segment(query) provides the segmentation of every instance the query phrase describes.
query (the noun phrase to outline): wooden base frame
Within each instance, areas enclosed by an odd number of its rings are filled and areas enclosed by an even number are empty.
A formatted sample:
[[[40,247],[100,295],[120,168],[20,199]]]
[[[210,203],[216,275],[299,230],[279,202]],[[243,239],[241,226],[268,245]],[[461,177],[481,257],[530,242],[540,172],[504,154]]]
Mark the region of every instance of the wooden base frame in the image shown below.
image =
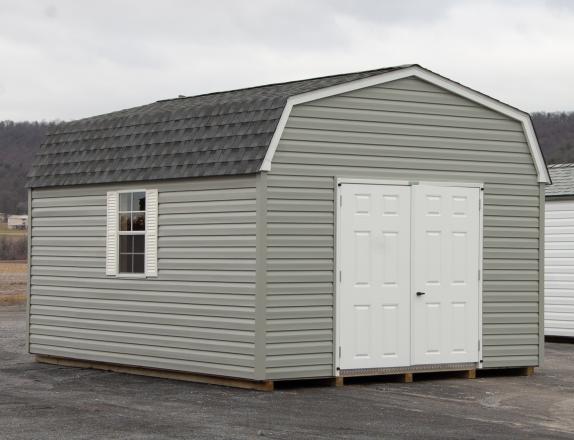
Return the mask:
[[[42,355],[36,355],[36,361],[42,363],[72,367],[96,369],[120,373],[146,376],[208,384],[263,391],[274,391],[276,382],[272,380],[260,381],[254,381],[246,379],[234,378],[156,369],[96,362]],[[412,383],[418,376],[430,373],[439,374],[446,378],[453,378],[476,379],[478,370],[474,369],[461,370],[407,372],[381,375],[347,376],[340,376],[331,378],[315,379],[308,379],[303,382],[316,384],[322,382],[337,387],[341,387],[359,378],[388,379],[403,383]],[[509,370],[520,376],[530,376],[534,374],[534,367],[524,367]],[[284,382],[294,382],[292,381],[280,381]]]
[[[253,381],[246,379],[233,378],[164,370],[121,365],[79,360],[41,355],[36,355],[36,361],[42,363],[82,368],[88,368],[127,374],[131,374],[169,379],[224,386],[262,391],[274,391],[274,381]]]
[[[414,382],[416,378],[430,373],[434,375],[439,374],[446,378],[453,378],[476,379],[476,369],[468,369],[466,370],[462,370],[430,371],[410,372],[379,375],[367,375],[361,376],[357,375],[345,376],[340,376],[335,379],[334,386],[343,386],[345,383],[354,382],[354,380],[363,378],[377,380],[386,380],[386,379],[402,383],[410,383]]]
[[[522,376],[532,376],[534,373],[534,367],[525,367],[520,369],[519,370],[519,374]]]

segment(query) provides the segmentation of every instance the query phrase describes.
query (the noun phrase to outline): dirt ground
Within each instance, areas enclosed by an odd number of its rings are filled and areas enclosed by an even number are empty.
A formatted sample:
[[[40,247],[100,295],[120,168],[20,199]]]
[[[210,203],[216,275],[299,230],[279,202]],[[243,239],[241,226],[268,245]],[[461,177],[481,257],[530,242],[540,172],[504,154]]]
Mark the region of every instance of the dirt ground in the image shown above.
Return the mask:
[[[0,306],[10,304],[18,304],[23,305],[26,301],[27,277],[27,263],[24,261],[0,261]]]
[[[574,439],[574,343],[547,343],[545,364],[533,377],[497,376],[468,380],[433,376],[408,384],[380,381],[353,384],[341,388],[296,386],[268,393],[35,363],[25,348],[25,313],[12,306],[0,307],[0,439],[260,439],[521,439]]]

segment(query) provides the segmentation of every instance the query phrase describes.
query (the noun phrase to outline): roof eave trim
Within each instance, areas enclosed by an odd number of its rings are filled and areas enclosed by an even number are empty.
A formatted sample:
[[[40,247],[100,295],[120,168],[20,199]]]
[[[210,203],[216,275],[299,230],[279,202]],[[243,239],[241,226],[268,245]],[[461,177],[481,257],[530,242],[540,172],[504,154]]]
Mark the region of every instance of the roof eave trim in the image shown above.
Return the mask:
[[[538,177],[538,183],[550,183],[550,178],[529,114],[512,107],[486,95],[462,85],[416,65],[366,78],[297,95],[291,96],[287,101],[259,171],[270,171],[274,155],[292,109],[294,105],[300,104],[388,82],[413,76],[419,78],[498,112],[521,122],[529,148],[533,157]]]

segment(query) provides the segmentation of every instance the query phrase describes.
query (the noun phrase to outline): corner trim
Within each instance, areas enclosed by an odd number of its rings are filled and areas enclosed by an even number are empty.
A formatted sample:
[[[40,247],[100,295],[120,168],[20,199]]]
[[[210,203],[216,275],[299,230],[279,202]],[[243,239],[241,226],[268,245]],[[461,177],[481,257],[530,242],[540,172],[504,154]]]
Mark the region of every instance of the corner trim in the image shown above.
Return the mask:
[[[32,190],[30,187],[27,192],[28,217],[27,244],[27,267],[28,271],[27,276],[27,294],[26,317],[26,349],[27,353],[30,353],[30,334],[31,292],[31,274],[32,264],[31,260],[32,240]]]
[[[254,330],[255,334],[254,347],[254,380],[264,380],[266,377],[266,332],[267,328],[266,319],[267,273],[267,179],[267,173],[258,173],[256,177],[256,272],[255,295],[255,326]]]
[[[521,122],[527,142],[534,160],[535,166],[538,176],[538,183],[550,183],[550,177],[542,154],[537,139],[531,119],[529,114],[465,86],[416,65],[394,71],[317,90],[297,95],[291,96],[287,101],[259,171],[270,171],[274,155],[292,109],[294,105],[300,104],[352,91],[409,77],[416,77],[498,112]]]
[[[542,366],[544,359],[544,347],[545,341],[544,337],[545,331],[545,303],[544,299],[545,291],[545,229],[545,185],[540,183],[539,204],[539,284],[539,306],[538,310],[539,316],[539,339],[538,362],[538,366]]]

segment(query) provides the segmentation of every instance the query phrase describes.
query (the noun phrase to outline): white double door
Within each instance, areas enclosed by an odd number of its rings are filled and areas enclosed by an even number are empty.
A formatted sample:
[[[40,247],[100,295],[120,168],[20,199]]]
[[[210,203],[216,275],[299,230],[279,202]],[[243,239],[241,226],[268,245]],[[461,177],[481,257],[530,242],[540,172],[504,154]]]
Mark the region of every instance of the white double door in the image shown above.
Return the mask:
[[[339,369],[381,368],[431,364],[478,362],[479,294],[479,188],[421,185],[405,186],[395,185],[343,184],[340,189],[340,220],[338,240],[339,252],[338,324],[340,349]]]

